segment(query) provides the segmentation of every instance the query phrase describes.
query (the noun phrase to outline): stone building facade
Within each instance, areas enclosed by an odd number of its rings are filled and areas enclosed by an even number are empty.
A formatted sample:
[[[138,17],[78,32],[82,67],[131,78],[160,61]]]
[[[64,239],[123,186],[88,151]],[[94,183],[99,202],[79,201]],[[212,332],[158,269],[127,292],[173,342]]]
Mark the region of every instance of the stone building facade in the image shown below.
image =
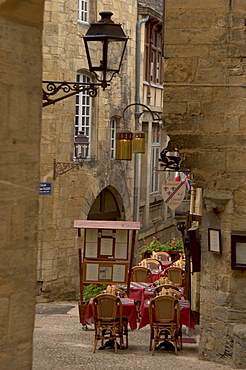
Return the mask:
[[[245,295],[246,271],[241,269],[237,270],[232,269],[231,235],[240,232],[246,234],[245,182],[246,178],[245,155],[246,114],[245,103],[246,92],[245,87],[245,2],[240,0],[194,1],[174,1],[166,0],[164,96],[164,127],[182,154],[184,166],[191,169],[194,176],[194,188],[203,188],[203,206],[202,221],[200,225],[201,241],[201,255],[200,318],[201,331],[200,354],[202,358],[214,361],[226,361],[239,368],[246,368],[245,357],[246,304]],[[222,250],[221,255],[208,251],[208,228],[220,229]],[[242,253],[238,258],[245,262],[244,245]]]
[[[47,298],[75,298],[79,288],[78,249],[80,245],[73,227],[74,220],[96,219],[113,220],[140,220],[142,227],[138,237],[139,245],[143,244],[143,238],[150,238],[156,235],[163,243],[175,235],[173,216],[167,209],[160,194],[161,174],[153,172],[157,163],[160,150],[165,145],[166,137],[162,133],[161,119],[163,95],[162,78],[162,1],[147,1],[138,5],[136,0],[119,1],[107,0],[70,1],[46,0],[45,7],[43,45],[43,79],[57,81],[95,80],[89,72],[82,37],[87,32],[90,23],[99,21],[99,11],[109,10],[113,13],[112,20],[116,23],[121,23],[125,33],[129,38],[126,53],[120,73],[116,76],[105,90],[99,89],[97,96],[89,99],[82,92],[81,97],[72,97],[43,108],[43,116],[41,146],[41,165],[40,182],[52,182],[52,194],[40,195],[39,255],[38,264],[38,293]],[[115,131],[122,129],[143,129],[146,134],[146,153],[133,155],[133,161],[123,161],[115,160]],[[74,137],[81,129],[90,140],[89,156],[79,170],[74,169],[53,179],[53,161],[70,162],[74,161]],[[137,112],[136,103],[141,103]],[[155,113],[154,120],[150,110]],[[135,117],[140,115],[139,120]]]
[[[31,369],[32,365],[32,348],[34,320],[36,297],[36,289],[38,210],[39,164],[42,99],[41,89],[42,71],[42,48],[43,0],[35,0],[31,2],[26,0],[15,1],[9,0],[0,0],[0,27],[1,31],[0,48],[0,77],[1,81],[0,120],[0,178],[1,190],[0,213],[0,354],[0,369],[22,370]]]

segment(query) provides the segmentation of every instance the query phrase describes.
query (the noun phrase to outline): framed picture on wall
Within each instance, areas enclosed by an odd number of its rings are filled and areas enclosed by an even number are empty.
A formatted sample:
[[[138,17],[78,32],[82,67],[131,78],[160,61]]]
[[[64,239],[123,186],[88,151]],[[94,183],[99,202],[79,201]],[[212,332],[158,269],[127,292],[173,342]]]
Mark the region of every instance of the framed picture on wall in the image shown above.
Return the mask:
[[[233,232],[231,236],[231,268],[234,270],[238,269],[239,270],[246,270],[246,232],[234,231]]]
[[[209,251],[217,254],[221,254],[222,253],[221,242],[221,230],[219,229],[212,228],[208,228],[208,249]]]

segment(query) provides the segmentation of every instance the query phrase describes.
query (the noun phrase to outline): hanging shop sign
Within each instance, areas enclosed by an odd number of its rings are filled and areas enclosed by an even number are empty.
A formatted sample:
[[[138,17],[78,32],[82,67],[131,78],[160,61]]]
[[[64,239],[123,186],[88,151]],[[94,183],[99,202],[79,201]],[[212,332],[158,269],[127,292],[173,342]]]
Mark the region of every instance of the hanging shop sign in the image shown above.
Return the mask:
[[[182,202],[185,196],[186,191],[186,187],[184,182],[180,181],[181,182],[173,181],[167,181],[162,184],[162,195],[165,202],[171,210],[175,210]]]

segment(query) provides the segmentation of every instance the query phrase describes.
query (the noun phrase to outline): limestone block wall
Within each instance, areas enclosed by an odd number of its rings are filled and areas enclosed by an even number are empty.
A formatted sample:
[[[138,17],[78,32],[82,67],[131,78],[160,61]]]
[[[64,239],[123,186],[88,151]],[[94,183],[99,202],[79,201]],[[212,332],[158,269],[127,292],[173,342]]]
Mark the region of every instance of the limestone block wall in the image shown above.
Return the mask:
[[[79,288],[79,277],[77,232],[73,227],[74,219],[86,219],[92,205],[96,198],[105,187],[111,186],[120,197],[123,204],[121,211],[122,218],[128,220],[132,218],[133,180],[133,163],[110,161],[110,117],[122,118],[123,109],[129,104],[133,102],[135,97],[134,92],[135,76],[134,72],[135,60],[135,34],[137,15],[137,5],[134,0],[120,1],[90,1],[90,22],[96,22],[100,19],[99,12],[103,10],[110,10],[113,14],[112,18],[114,22],[121,23],[126,35],[130,37],[126,53],[120,74],[113,79],[111,85],[104,91],[99,88],[98,96],[93,98],[92,117],[92,135],[91,152],[92,160],[86,163],[78,170],[74,169],[53,181],[53,160],[68,162],[73,160],[74,121],[75,111],[75,97],[69,98],[53,106],[45,107],[43,113],[41,147],[41,168],[40,181],[52,182],[53,190],[51,195],[40,195],[39,253],[38,266],[38,279],[41,283],[43,296],[54,298],[76,298]],[[88,64],[86,59],[82,36],[87,32],[89,25],[78,22],[77,17],[77,1],[72,0],[64,1],[53,0],[45,2],[45,18],[43,45],[43,79],[76,81],[76,74],[78,70],[88,71]],[[134,126],[133,114],[129,113],[126,121],[118,128],[130,128]]]
[[[240,362],[236,348],[238,341],[237,334],[233,338],[231,326],[245,324],[246,320],[245,307],[245,295],[242,288],[246,282],[246,271],[231,270],[231,230],[245,231],[246,210],[245,205],[245,164],[246,128],[245,124],[246,114],[245,105],[246,89],[240,86],[245,84],[245,5],[243,1],[220,0],[216,1],[174,1],[166,0],[166,7],[164,98],[164,125],[172,140],[180,150],[183,159],[182,167],[191,169],[194,175],[194,186],[203,188],[203,217],[200,229],[202,237],[201,300],[201,332],[200,353],[202,358],[217,361],[228,361],[239,367]],[[208,227],[221,228],[222,240],[222,255],[216,255],[208,251],[208,242],[207,231]]]
[[[0,2],[0,78],[1,82],[0,117],[0,178],[1,190],[0,213],[0,269],[1,273],[0,300],[0,369],[22,370],[31,369],[32,365],[32,339],[34,322],[36,291],[37,243],[38,215],[39,161],[39,152],[41,117],[41,102],[42,97],[41,88],[42,55],[41,50],[43,14],[43,0],[25,1],[4,1]]]

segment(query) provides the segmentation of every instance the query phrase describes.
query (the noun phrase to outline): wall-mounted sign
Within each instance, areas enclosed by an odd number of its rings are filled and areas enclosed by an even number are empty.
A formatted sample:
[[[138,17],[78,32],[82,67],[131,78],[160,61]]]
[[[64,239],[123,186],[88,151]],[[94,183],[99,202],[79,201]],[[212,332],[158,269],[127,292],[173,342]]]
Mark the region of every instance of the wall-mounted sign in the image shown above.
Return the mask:
[[[242,270],[246,270],[246,232],[238,231],[232,231],[231,240],[231,267],[233,270],[237,269]]]
[[[165,202],[171,210],[175,210],[181,203],[183,200],[185,196],[186,190],[185,182],[169,181],[162,183],[162,190],[161,188],[163,198]]]
[[[208,247],[209,251],[219,254],[221,254],[221,231],[220,229],[208,228]]]
[[[52,194],[52,183],[50,182],[41,182],[39,188],[39,194]]]

